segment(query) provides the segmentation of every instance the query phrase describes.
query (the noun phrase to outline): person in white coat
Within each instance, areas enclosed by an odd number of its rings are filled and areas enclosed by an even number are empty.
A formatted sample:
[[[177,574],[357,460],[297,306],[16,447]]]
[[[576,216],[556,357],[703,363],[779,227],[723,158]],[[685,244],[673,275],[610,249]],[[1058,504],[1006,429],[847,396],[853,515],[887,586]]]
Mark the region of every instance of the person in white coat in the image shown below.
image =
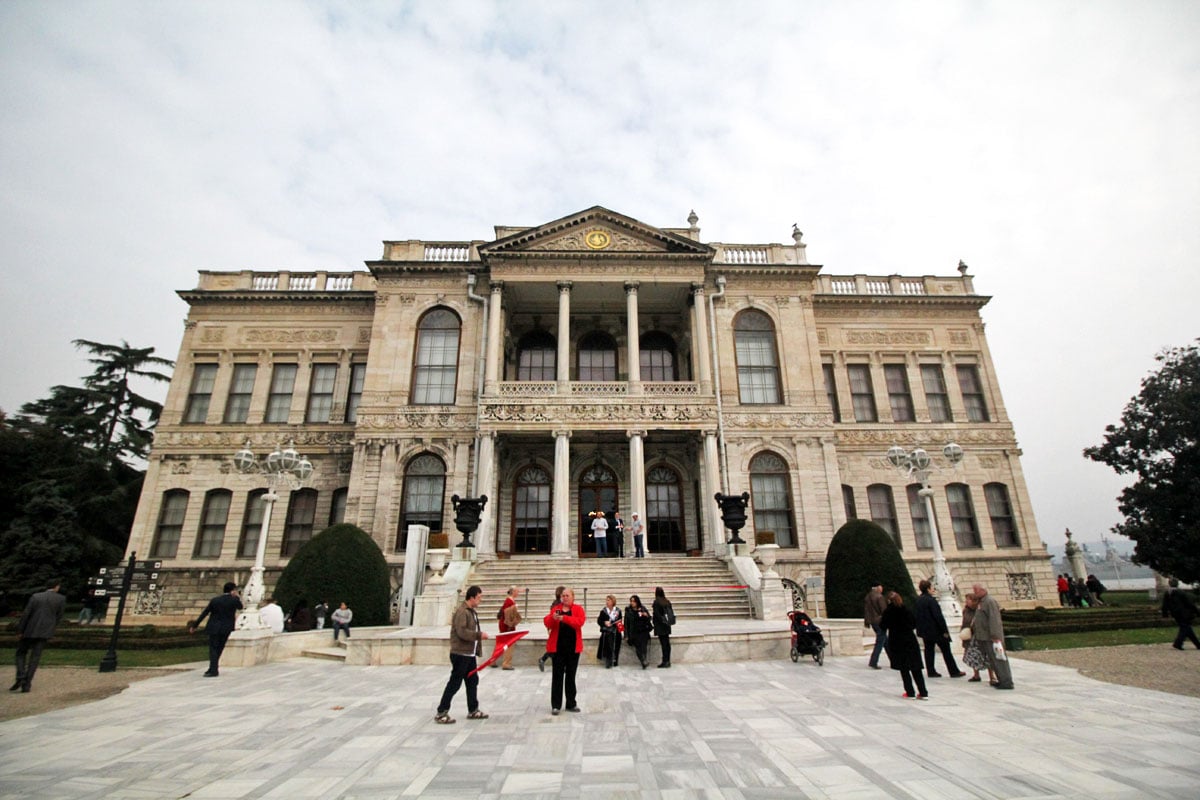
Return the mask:
[[[284,632],[284,614],[281,607],[276,603],[274,597],[268,599],[264,605],[260,608],[260,615],[264,623],[271,629],[273,633],[278,634]]]

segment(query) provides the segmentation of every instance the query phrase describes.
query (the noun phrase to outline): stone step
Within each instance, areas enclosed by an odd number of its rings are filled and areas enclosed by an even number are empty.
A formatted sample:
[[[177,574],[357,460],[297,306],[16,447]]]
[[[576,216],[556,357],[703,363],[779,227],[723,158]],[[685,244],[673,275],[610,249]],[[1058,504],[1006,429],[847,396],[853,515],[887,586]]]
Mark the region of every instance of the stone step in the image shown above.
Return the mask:
[[[346,659],[346,651],[345,647],[339,646],[334,647],[314,648],[305,649],[300,652],[303,657],[344,662]]]

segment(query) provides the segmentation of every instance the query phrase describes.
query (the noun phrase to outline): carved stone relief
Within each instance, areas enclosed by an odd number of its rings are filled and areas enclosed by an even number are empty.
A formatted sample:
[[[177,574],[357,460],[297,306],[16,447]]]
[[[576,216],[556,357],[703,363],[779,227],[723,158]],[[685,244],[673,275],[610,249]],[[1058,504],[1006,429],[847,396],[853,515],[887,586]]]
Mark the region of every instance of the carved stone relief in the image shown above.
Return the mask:
[[[925,345],[930,344],[932,337],[928,331],[881,330],[846,330],[844,334],[845,341],[849,344],[904,345]]]
[[[287,329],[251,328],[243,331],[243,341],[252,344],[336,343],[340,337],[340,331],[336,329]]]

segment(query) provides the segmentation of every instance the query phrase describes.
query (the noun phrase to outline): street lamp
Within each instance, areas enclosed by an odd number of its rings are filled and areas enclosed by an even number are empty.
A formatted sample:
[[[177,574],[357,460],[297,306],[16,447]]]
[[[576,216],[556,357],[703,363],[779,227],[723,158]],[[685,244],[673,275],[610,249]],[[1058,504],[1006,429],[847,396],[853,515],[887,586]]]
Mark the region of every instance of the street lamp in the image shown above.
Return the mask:
[[[292,490],[300,489],[313,473],[313,464],[295,450],[293,441],[286,448],[279,446],[262,460],[258,459],[250,449],[248,440],[244,447],[233,455],[233,461],[236,468],[241,474],[265,476],[268,488],[264,497],[264,510],[256,547],[255,562],[243,594],[246,606],[239,616],[236,625],[237,630],[264,630],[269,627],[262,620],[259,610],[265,588],[263,576],[267,535],[274,504],[278,498],[276,487],[285,486]]]
[[[933,582],[938,594],[938,602],[948,623],[952,624],[961,618],[962,610],[955,595],[954,582],[949,572],[941,546],[932,499],[934,493],[929,484],[930,474],[935,468],[928,452],[919,446],[910,452],[896,444],[888,450],[886,456],[889,463],[921,484],[918,494],[923,498],[930,526],[934,563]],[[948,443],[943,447],[942,454],[952,467],[961,462],[964,454],[963,449],[955,443]]]

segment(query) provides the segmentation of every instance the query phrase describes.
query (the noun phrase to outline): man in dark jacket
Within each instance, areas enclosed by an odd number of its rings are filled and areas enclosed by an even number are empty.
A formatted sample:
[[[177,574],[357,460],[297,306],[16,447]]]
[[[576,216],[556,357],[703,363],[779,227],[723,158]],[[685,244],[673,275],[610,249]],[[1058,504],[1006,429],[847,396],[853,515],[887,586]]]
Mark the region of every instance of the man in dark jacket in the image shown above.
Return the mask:
[[[238,611],[244,609],[235,582],[226,582],[223,588],[223,594],[212,598],[198,619],[189,625],[189,632],[194,634],[206,617],[210,617],[206,629],[209,641],[209,668],[204,677],[217,677],[219,661],[230,634],[234,631]]]
[[[1169,579],[1169,590],[1164,594],[1161,612],[1163,617],[1171,616],[1179,626],[1177,635],[1173,645],[1174,649],[1183,650],[1183,643],[1185,639],[1190,640],[1200,650],[1200,643],[1191,625],[1197,615],[1197,607],[1191,598],[1184,590],[1180,589],[1178,579]]]
[[[946,620],[935,595],[935,590],[929,580],[923,580],[919,582],[920,594],[915,605],[916,632],[924,644],[924,658],[926,670],[929,677],[941,677],[934,667],[935,648],[940,648],[947,668],[951,677],[962,677],[965,673],[960,671],[951,650],[951,639]]]
[[[872,669],[881,669],[878,665],[879,657],[887,642],[887,634],[880,625],[883,613],[887,608],[888,604],[883,595],[882,583],[874,582],[864,600],[864,625],[870,627],[876,635],[876,640],[868,664]]]
[[[47,640],[53,636],[65,610],[65,596],[59,593],[60,582],[55,581],[50,587],[31,596],[17,626],[20,637],[15,656],[16,668],[16,678],[9,691],[29,692],[40,661],[40,657]]]

